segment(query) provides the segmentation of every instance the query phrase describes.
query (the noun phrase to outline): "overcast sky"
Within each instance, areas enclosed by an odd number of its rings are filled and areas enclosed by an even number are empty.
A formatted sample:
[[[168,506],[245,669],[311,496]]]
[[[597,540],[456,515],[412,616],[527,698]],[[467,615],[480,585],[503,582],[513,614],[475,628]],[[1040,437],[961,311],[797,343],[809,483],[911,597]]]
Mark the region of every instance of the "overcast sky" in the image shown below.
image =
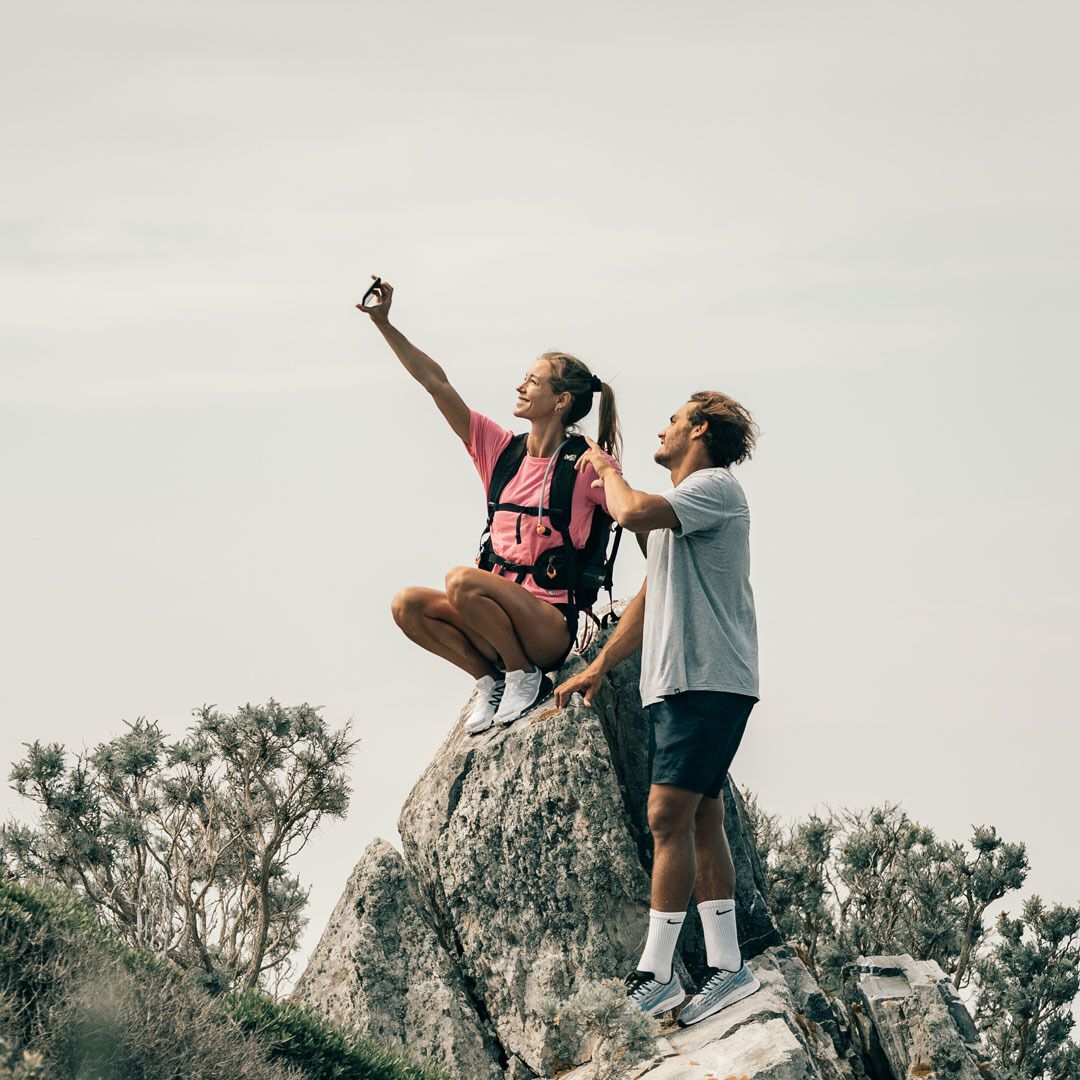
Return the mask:
[[[516,381],[542,349],[573,350],[616,388],[626,434],[625,472],[635,486],[661,491],[668,476],[651,462],[656,431],[693,390],[720,388],[747,404],[762,427],[759,453],[738,472],[750,497],[763,693],[732,774],[779,815],[892,800],[949,838],[985,822],[1029,846],[1031,887],[1053,900],[1080,901],[1075,835],[1080,607],[1077,399],[1080,167],[1076,5],[1065,3],[471,3],[218,2],[69,4],[45,2],[8,11],[0,189],[0,560],[0,765],[5,773],[31,738],[90,746],[142,715],[179,734],[201,703],[314,702],[333,726],[352,720],[359,738],[349,819],[324,826],[298,867],[312,887],[310,950],[361,850],[376,834],[395,841],[398,808],[459,712],[470,680],[405,642],[389,618],[390,597],[405,584],[439,585],[447,568],[473,560],[484,495],[464,450],[353,304],[374,270],[394,282],[397,325],[442,363],[469,404],[510,425]],[[641,584],[642,560],[624,544],[616,591],[627,597]],[[5,785],[0,813],[29,813]]]

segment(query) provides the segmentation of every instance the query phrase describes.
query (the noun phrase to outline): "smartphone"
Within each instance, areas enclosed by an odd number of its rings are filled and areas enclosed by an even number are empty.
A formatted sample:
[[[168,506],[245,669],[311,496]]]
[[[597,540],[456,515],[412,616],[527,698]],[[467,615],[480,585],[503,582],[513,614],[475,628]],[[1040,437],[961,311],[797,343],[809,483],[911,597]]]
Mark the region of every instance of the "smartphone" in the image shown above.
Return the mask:
[[[364,294],[360,303],[361,307],[375,306],[381,302],[381,278],[376,277],[371,285]]]

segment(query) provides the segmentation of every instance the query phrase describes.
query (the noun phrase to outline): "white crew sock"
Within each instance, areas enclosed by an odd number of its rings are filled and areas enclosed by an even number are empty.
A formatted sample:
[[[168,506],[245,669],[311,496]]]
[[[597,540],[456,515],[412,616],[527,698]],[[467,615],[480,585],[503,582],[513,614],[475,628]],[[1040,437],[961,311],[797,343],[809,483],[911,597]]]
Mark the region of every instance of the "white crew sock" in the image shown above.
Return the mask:
[[[663,984],[671,979],[673,953],[687,912],[663,912],[650,909],[649,928],[646,944],[638,965],[638,970],[652,972],[657,980]]]
[[[702,924],[707,954],[707,962],[709,966],[738,972],[742,965],[741,951],[738,942],[734,899],[722,899],[702,902],[697,905]]]

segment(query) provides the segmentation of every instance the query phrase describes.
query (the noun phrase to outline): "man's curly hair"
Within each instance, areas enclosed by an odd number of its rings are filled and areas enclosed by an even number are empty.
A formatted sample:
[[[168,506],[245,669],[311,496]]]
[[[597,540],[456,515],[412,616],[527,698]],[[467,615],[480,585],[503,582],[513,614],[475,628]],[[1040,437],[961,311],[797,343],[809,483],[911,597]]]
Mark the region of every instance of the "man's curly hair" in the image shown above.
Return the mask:
[[[688,417],[692,427],[706,422],[708,429],[703,437],[710,459],[715,467],[725,467],[743,462],[751,457],[759,431],[749,411],[741,404],[724,394],[712,391],[701,391],[691,395],[690,400],[694,405]]]

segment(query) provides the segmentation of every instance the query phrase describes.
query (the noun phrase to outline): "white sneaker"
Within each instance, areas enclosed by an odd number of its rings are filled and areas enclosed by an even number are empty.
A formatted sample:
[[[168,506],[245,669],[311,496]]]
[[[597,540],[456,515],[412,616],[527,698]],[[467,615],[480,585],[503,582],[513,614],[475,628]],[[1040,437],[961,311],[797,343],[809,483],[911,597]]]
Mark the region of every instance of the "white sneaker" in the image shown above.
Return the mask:
[[[628,1002],[637,1007],[648,1016],[656,1017],[675,1008],[685,1000],[686,994],[677,975],[673,971],[669,980],[662,984],[651,972],[636,970],[627,975],[624,981]]]
[[[491,727],[504,692],[506,685],[505,677],[484,676],[476,682],[476,698],[472,709],[465,722],[464,729],[468,735],[477,735]]]
[[[713,968],[707,968],[708,979],[680,1013],[678,1023],[682,1028],[697,1023],[752,994],[760,988],[760,982],[745,963],[736,971]]]
[[[511,724],[546,699],[553,691],[553,682],[537,667],[530,671],[511,671],[506,673],[505,691],[494,718],[499,725],[504,726]]]

